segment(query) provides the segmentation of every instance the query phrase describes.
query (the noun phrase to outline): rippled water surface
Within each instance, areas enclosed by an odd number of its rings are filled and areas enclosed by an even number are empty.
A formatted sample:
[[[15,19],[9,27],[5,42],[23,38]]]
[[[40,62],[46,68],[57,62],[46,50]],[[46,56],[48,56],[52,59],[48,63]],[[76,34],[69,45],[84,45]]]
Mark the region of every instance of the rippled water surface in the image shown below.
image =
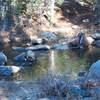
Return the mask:
[[[59,74],[63,74],[67,73],[68,74],[72,74],[73,77],[76,77],[77,73],[81,71],[87,70],[91,64],[99,59],[100,59],[100,49],[94,48],[90,48],[92,49],[81,51],[82,50],[64,51],[57,51],[51,50],[47,52],[36,52],[36,55],[38,55],[38,61],[34,64],[31,66],[26,66],[25,70],[21,73],[20,74],[17,78],[19,80],[33,80],[39,78],[48,73]],[[7,55],[8,59],[8,65],[18,65],[18,64],[13,62],[13,59],[16,55],[21,54],[17,52],[12,50],[10,46],[9,45],[5,45],[3,48],[6,55]]]

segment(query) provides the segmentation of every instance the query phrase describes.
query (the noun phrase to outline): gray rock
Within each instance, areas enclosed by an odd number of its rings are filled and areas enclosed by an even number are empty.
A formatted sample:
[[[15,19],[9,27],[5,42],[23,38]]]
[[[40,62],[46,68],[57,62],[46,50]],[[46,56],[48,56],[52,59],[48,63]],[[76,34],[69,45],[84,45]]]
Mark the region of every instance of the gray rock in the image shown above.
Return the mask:
[[[19,62],[30,64],[31,64],[36,61],[36,57],[34,52],[30,50],[27,51],[18,55],[14,58],[14,61]]]
[[[88,79],[91,79],[100,80],[100,60],[98,60],[98,61],[92,64],[89,70],[89,71],[86,76],[87,76]]]
[[[26,50],[26,48],[24,47],[19,47],[13,46],[12,49],[18,52],[25,52]]]
[[[93,42],[93,45],[97,47],[100,47],[100,40],[97,40]]]
[[[51,47],[54,49],[59,50],[68,50],[69,48],[67,44],[55,44]]]
[[[86,71],[82,71],[78,73],[79,78],[80,77],[84,77],[86,73]]]
[[[93,44],[94,40],[93,38],[89,36],[90,37],[86,37],[88,44],[91,45]]]
[[[55,44],[51,47],[54,49],[59,50],[65,50],[74,49],[78,49],[80,47],[78,46],[70,46],[67,44]]]
[[[29,50],[35,51],[38,50],[49,50],[50,48],[50,46],[48,45],[41,45],[43,44],[39,45],[28,47],[27,46],[26,51]]]
[[[31,44],[34,45],[46,44],[47,42],[47,40],[42,38],[39,38],[31,40]]]
[[[71,86],[69,90],[70,91],[70,95],[71,94],[74,96],[79,96],[77,95],[84,97],[82,96],[87,96],[88,95],[87,91],[86,91],[82,89],[78,86],[76,85],[72,85],[74,86]]]
[[[41,44],[39,45],[37,45],[24,48],[26,47],[12,47],[13,50],[20,52],[24,52],[30,50],[34,51],[43,50],[50,50],[50,46],[45,44],[46,45]]]
[[[97,31],[97,32],[90,36],[94,39],[100,39],[100,30]]]
[[[56,34],[52,32],[42,32],[41,35],[42,38],[45,38],[49,40],[50,41],[56,41],[58,38]]]
[[[7,63],[7,59],[6,55],[2,52],[0,52],[0,65],[5,65]]]
[[[98,87],[94,89],[94,93],[95,92],[93,96],[97,98],[100,98],[100,87]]]
[[[21,68],[20,68],[16,66],[2,66],[4,65],[0,66],[0,74],[3,75],[9,76],[10,75],[15,74],[19,72]]]

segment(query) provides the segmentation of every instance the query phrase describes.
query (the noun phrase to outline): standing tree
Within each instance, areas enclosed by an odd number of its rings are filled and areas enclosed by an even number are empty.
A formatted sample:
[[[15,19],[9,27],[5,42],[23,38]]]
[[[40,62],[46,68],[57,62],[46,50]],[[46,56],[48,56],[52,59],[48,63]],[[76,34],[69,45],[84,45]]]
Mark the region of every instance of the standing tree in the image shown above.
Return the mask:
[[[50,6],[51,10],[51,17],[50,15],[51,19],[51,24],[54,20],[54,8],[55,0],[51,0],[51,8]]]

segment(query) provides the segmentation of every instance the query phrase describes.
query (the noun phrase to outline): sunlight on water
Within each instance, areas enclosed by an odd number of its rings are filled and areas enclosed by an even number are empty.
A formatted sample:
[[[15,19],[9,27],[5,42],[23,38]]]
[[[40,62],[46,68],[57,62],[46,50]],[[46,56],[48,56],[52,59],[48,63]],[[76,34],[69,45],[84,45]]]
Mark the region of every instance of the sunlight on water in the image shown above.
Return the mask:
[[[56,69],[55,58],[55,51],[50,51],[49,60],[49,67],[50,65],[49,69],[52,73],[56,73]]]

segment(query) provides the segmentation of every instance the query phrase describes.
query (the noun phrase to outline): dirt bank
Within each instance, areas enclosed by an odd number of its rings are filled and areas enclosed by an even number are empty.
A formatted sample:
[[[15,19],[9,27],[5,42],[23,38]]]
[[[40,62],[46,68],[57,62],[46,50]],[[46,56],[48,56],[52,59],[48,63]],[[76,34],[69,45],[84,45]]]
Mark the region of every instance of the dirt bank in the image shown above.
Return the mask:
[[[85,30],[86,33],[91,33],[91,26],[87,21],[86,23],[80,22],[80,24],[76,24],[70,19],[73,19],[78,22],[79,22],[78,19],[82,19],[81,20],[81,21],[84,19],[81,15],[80,18],[78,18],[76,15],[75,18],[71,18],[70,16],[70,18],[64,15],[65,13],[66,15],[66,11],[62,8],[69,9],[65,7],[67,6],[63,4],[61,8],[57,7],[55,7],[55,13],[53,22],[52,25],[48,19],[48,17],[44,15],[44,16],[33,15],[32,19],[30,21],[24,14],[24,19],[22,14],[20,17],[22,18],[21,20],[20,18],[20,23],[17,25],[11,27],[8,31],[3,31],[5,30],[1,29],[0,34],[0,43],[18,42],[29,40],[35,35],[40,35],[38,34],[45,31],[54,32],[57,34],[61,34],[65,36],[67,35],[71,35],[71,36],[76,33],[80,31]],[[75,20],[76,19],[78,20]]]

